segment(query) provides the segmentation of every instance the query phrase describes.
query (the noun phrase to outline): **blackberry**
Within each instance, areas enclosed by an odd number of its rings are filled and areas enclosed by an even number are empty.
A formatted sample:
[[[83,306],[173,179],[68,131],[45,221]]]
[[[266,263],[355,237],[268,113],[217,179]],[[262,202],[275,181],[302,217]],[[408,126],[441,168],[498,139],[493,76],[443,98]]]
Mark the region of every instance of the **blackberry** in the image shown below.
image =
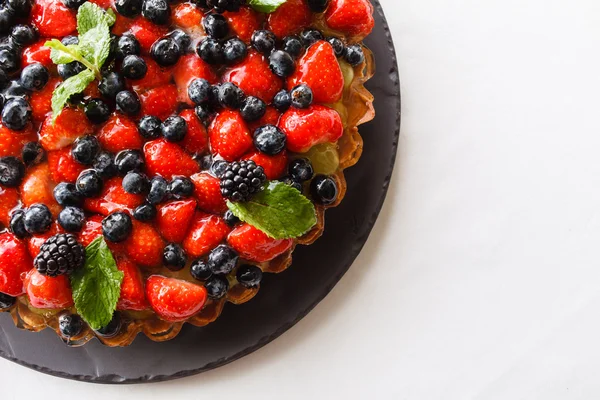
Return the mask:
[[[266,176],[261,166],[257,166],[255,162],[250,160],[229,163],[223,172],[220,176],[221,183],[220,184],[222,195],[232,201],[237,202],[249,200],[250,196],[261,190],[266,180]]]
[[[76,236],[69,234],[58,234],[45,241],[34,261],[34,265],[39,273],[45,275],[52,277],[64,274],[69,274],[83,266],[85,259],[85,250],[82,244],[77,241]]]
[[[207,7],[213,8],[215,12],[221,13],[225,11],[239,11],[240,7],[244,0],[206,0]]]

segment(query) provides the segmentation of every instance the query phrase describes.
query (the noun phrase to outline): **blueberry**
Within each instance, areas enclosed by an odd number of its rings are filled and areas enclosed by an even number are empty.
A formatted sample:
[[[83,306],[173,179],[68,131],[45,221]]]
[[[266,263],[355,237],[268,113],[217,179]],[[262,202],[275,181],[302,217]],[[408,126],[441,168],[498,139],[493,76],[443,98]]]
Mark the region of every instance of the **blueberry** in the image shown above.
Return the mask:
[[[240,62],[246,57],[247,53],[247,46],[243,41],[235,37],[228,40],[224,43],[223,50],[223,57],[226,64],[231,65],[236,64]]]
[[[99,91],[105,98],[113,100],[116,98],[117,94],[125,89],[125,82],[122,76],[115,72],[109,72],[104,74],[98,86]]]
[[[99,173],[94,169],[89,169],[81,172],[76,182],[76,187],[78,192],[84,197],[95,197],[99,196],[102,190],[103,186],[103,182],[101,177]]]
[[[138,130],[141,136],[147,139],[155,139],[159,138],[162,132],[161,129],[161,123],[160,119],[154,116],[145,116],[140,119],[138,126]]]
[[[5,72],[1,69],[0,70],[0,90],[5,89],[8,84],[10,81],[8,77]]]
[[[66,231],[71,232],[77,232],[81,230],[83,226],[85,219],[85,213],[81,208],[69,206],[61,210],[58,216],[58,222]]]
[[[15,81],[11,81],[7,88],[5,89],[3,94],[6,100],[7,101],[13,98],[20,98],[25,97],[28,95],[28,91],[22,86],[18,80],[13,80]]]
[[[12,28],[10,36],[11,40],[18,46],[25,46],[34,43],[37,39],[39,35],[37,31],[33,26],[29,25],[17,25]]]
[[[350,45],[350,46],[346,47],[344,55],[344,59],[352,66],[356,66],[364,62],[365,58],[364,53],[362,48],[360,44]]]
[[[116,175],[117,169],[115,163],[114,156],[110,153],[105,151],[101,151],[96,157],[93,163],[93,167],[103,179],[107,179]]]
[[[67,79],[78,74],[87,68],[81,63],[77,61],[74,61],[67,64],[59,64],[57,67],[58,73],[63,80]]]
[[[189,178],[185,177],[174,177],[172,181],[168,184],[168,192],[174,197],[178,199],[183,198],[189,197],[193,195],[195,187],[193,182]]]
[[[32,110],[30,104],[23,98],[12,98],[7,101],[2,110],[2,124],[10,129],[19,131],[25,128],[31,117]]]
[[[16,302],[16,298],[6,294],[2,293],[0,293],[0,309],[7,309],[13,306]]]
[[[133,80],[137,80],[142,79],[146,75],[147,71],[147,66],[145,61],[140,56],[136,55],[127,55],[123,60],[121,66],[121,71],[125,77]]]
[[[193,158],[200,164],[202,170],[209,170],[213,162],[213,158],[211,154],[205,154],[207,155],[199,156],[201,155],[197,155]]]
[[[159,65],[164,66],[170,66],[176,64],[179,59],[181,55],[181,50],[179,46],[176,41],[171,38],[163,38],[158,40],[152,45],[151,52],[152,57]]]
[[[110,338],[116,336],[119,332],[122,326],[120,314],[117,312],[115,312],[110,322],[106,326],[99,329],[95,331],[99,336],[106,338]]]
[[[233,249],[226,245],[219,245],[211,251],[208,257],[208,263],[209,267],[214,274],[227,274],[232,271],[235,267],[239,257]]]
[[[76,9],[85,3],[88,0],[62,0],[63,3],[68,7],[74,9]]]
[[[84,327],[84,323],[82,319],[79,315],[75,314],[62,314],[58,320],[58,325],[60,334],[64,337],[68,339],[75,337],[81,333]]]
[[[286,136],[280,129],[273,125],[265,125],[258,128],[254,133],[254,139],[253,139],[255,147],[262,153],[273,156],[282,152],[286,146]]]
[[[227,225],[231,227],[233,227],[239,223],[240,222],[239,218],[235,216],[231,210],[227,210],[224,215],[223,218]]]
[[[133,213],[133,217],[137,220],[145,222],[148,222],[152,220],[156,217],[157,213],[156,207],[150,204],[146,203],[136,207]]]
[[[14,211],[11,215],[10,222],[10,229],[13,234],[17,237],[23,239],[29,235],[25,227],[24,221],[25,215],[25,210],[19,209]]]
[[[171,14],[171,10],[167,1],[165,0],[144,0],[142,10],[142,16],[154,23],[159,25],[163,25],[167,23]]]
[[[137,170],[137,171],[142,170],[145,164],[144,160],[143,155],[139,150],[123,150],[116,155],[115,159],[115,163],[118,173],[125,175],[127,172]]]
[[[290,91],[290,95],[292,100],[292,105],[297,108],[304,109],[309,108],[313,101],[313,93],[310,87],[304,84],[299,84],[301,85],[296,86]]]
[[[70,36],[65,36],[65,37],[61,39],[61,43],[66,46],[71,45],[77,45],[79,42],[78,36],[72,35],[68,35]]]
[[[308,0],[307,3],[312,12],[318,13],[322,13],[326,10],[329,3],[329,0]]]
[[[188,129],[187,122],[182,117],[178,116],[171,116],[165,120],[162,124],[161,130],[163,135],[165,139],[171,142],[178,142],[184,139],[187,133]]]
[[[130,216],[124,212],[118,211],[108,215],[108,216],[102,220],[102,229],[104,237],[109,241],[116,243],[126,240],[132,230],[132,221]]]
[[[130,171],[124,176],[122,183],[123,189],[128,193],[138,195],[145,195],[149,192],[150,188],[150,183],[146,175],[136,171]]]
[[[210,109],[207,105],[203,104],[204,105],[200,105],[196,106],[194,110],[196,115],[201,122],[206,126],[208,126],[210,122],[211,117],[211,113]]]
[[[147,201],[151,204],[155,205],[160,203],[166,198],[168,185],[165,179],[159,176],[156,176],[151,179],[149,193],[147,197]]]
[[[210,171],[215,177],[219,177],[224,173],[227,168],[228,164],[226,161],[222,160],[215,160],[211,166]]]
[[[304,49],[303,41],[296,35],[291,36],[286,36],[282,41],[282,47],[281,45],[282,50],[286,52],[295,58],[301,55]]]
[[[197,52],[200,58],[209,64],[221,64],[223,59],[223,50],[222,46],[220,42],[212,38],[206,38],[199,43],[197,48]]]
[[[237,281],[243,286],[247,288],[253,288],[258,287],[260,283],[263,275],[262,271],[259,267],[252,265],[243,265],[237,270],[236,277]]]
[[[107,104],[103,100],[99,99],[90,99],[84,107],[84,109],[87,119],[94,124],[101,124],[105,122],[109,119],[111,110]]]
[[[0,95],[0,111],[2,110],[5,102],[5,98],[3,94],[1,92]]]
[[[274,33],[270,31],[266,30],[257,30],[252,34],[251,41],[251,46],[259,52],[268,55],[275,48],[276,42],[276,37]]]
[[[32,4],[31,0],[6,0],[6,5],[14,12],[16,16],[21,18],[28,17],[30,13],[32,8]]]
[[[301,31],[300,37],[306,47],[308,47],[314,43],[320,40],[323,40],[324,38],[321,32],[315,29],[309,29],[302,32]]]
[[[304,182],[313,178],[314,172],[312,165],[308,159],[303,158],[299,158],[290,162],[288,169],[290,176],[296,181],[300,182]]]
[[[115,56],[117,60],[122,60],[126,57],[130,55],[139,55],[141,51],[141,47],[138,41],[132,34],[126,34],[118,38],[115,52]]]
[[[64,182],[60,182],[53,190],[53,195],[59,205],[63,206],[77,206],[81,204],[82,198],[75,185],[75,184]]]
[[[34,165],[40,163],[44,157],[44,150],[38,142],[28,142],[23,146],[22,153],[22,159],[26,166]]]
[[[134,115],[138,113],[141,109],[141,104],[136,92],[125,90],[118,93],[116,97],[116,102],[117,110],[121,111],[124,115]]]
[[[210,83],[206,80],[201,78],[197,78],[192,81],[188,87],[188,90],[187,90],[189,98],[197,105],[203,104],[208,101],[209,97]]]
[[[179,46],[182,53],[186,53],[189,51],[191,43],[191,39],[189,35],[180,29],[176,29],[168,34],[168,37],[174,40]]]
[[[287,77],[291,75],[295,70],[295,64],[294,60],[291,55],[281,50],[275,50],[270,56],[269,61],[269,65],[274,74],[280,77]]]
[[[141,12],[143,0],[115,0],[115,7],[118,13],[126,17],[134,17]]]
[[[13,10],[3,5],[0,9],[0,34],[5,34],[9,33],[11,28],[14,24],[16,18]]]
[[[345,51],[345,47],[344,42],[340,39],[335,37],[331,37],[327,39],[328,42],[332,47],[336,56],[338,57],[342,57],[344,55]]]
[[[292,101],[292,100],[291,96],[289,92],[285,90],[281,90],[274,96],[273,101],[273,105],[278,111],[283,112],[284,112],[291,107]]]
[[[288,176],[281,179],[281,183],[282,182],[290,186],[291,186],[301,192],[303,191],[303,189],[302,184],[292,178]]]
[[[229,284],[226,278],[219,276],[214,276],[207,280],[204,286],[206,287],[208,297],[215,300],[221,298],[225,296],[229,288]]]
[[[256,121],[263,117],[266,112],[266,103],[259,98],[253,96],[249,96],[244,99],[242,106],[240,108],[240,112],[242,116],[245,120],[249,122]]]
[[[226,11],[239,11],[240,7],[244,0],[199,0],[206,3],[208,7],[212,7],[217,12],[222,13]]]
[[[212,277],[212,272],[209,267],[207,263],[200,259],[193,262],[190,268],[190,273],[193,278],[201,281],[205,281]]]
[[[16,157],[9,156],[0,158],[0,184],[7,187],[16,187],[20,185],[24,177],[25,173],[25,165]]]
[[[31,234],[43,233],[49,230],[52,224],[52,215],[50,211],[46,205],[42,204],[34,204],[25,211],[24,222],[25,229]]]
[[[76,140],[71,149],[71,154],[74,160],[82,164],[87,165],[92,165],[100,149],[100,144],[96,136],[88,135],[79,138]]]
[[[338,194],[338,188],[337,184],[333,178],[323,175],[317,175],[311,182],[310,188],[313,200],[317,203],[325,205],[329,205],[335,202]]]
[[[169,269],[173,271],[178,271],[184,268],[187,261],[187,257],[182,247],[176,244],[171,243],[166,246],[163,251],[163,261],[165,266]]]
[[[223,15],[217,14],[208,14],[202,19],[202,24],[208,36],[217,39],[221,39],[227,36],[229,31],[229,27],[226,19]]]
[[[224,107],[227,107],[235,109],[239,108],[242,104],[244,100],[245,96],[242,90],[237,86],[233,83],[229,82],[222,83],[219,88],[219,95],[218,99],[220,104]]]

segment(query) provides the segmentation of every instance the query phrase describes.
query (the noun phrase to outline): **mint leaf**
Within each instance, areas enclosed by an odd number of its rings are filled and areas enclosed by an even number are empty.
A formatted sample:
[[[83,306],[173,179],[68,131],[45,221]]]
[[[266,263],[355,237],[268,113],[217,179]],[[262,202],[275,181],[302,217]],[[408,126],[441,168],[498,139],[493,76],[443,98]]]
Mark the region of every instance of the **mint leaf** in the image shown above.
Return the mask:
[[[110,27],[115,23],[116,19],[114,12],[110,9],[106,11],[97,5],[86,1],[78,10],[77,19],[77,29],[79,34],[81,35],[98,26],[103,25]]]
[[[99,329],[107,325],[111,320],[120,296],[120,289],[124,274],[117,269],[116,263],[103,237],[99,237],[86,247],[86,260],[84,266],[73,273],[70,278],[75,306],[79,315],[95,330]]]
[[[106,24],[100,24],[79,36],[79,47],[84,58],[94,66],[96,70],[95,72],[99,71],[102,65],[109,56],[111,40],[109,28]]]
[[[288,0],[249,0],[248,5],[252,7],[256,11],[264,13],[271,13],[275,11],[280,6]]]
[[[265,189],[254,196],[250,201],[235,203],[227,201],[228,207],[236,217],[262,231],[274,239],[283,239],[299,237],[309,231],[317,223],[315,209],[313,203],[296,189],[281,182],[271,182]]]
[[[51,48],[51,52],[50,56],[52,61],[56,64],[66,64],[75,61],[80,60],[82,56],[81,55],[78,45],[70,45],[66,46],[56,39],[52,39],[52,40],[45,42],[43,46]]]
[[[58,86],[53,92],[51,102],[52,103],[53,119],[55,120],[62,110],[72,95],[82,92],[95,78],[94,72],[88,69],[86,69],[78,74],[69,78]]]

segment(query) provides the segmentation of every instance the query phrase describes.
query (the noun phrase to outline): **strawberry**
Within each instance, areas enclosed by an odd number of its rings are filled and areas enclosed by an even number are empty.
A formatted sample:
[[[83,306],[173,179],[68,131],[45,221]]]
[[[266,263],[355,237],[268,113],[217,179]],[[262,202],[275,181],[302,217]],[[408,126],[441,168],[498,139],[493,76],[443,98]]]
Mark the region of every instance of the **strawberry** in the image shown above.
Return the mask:
[[[164,139],[157,139],[147,143],[144,147],[144,153],[146,161],[146,168],[149,175],[153,176],[158,174],[162,176],[166,179],[172,179],[172,177],[178,175],[185,176],[189,176],[199,171],[200,168],[198,164],[182,147],[175,143],[169,142]]]
[[[257,30],[261,29],[261,21],[258,13],[257,13],[249,7],[242,7],[236,12],[227,11],[222,14],[227,19],[229,27],[234,34],[244,41],[248,43],[250,42],[253,32]]]
[[[140,265],[150,267],[161,265],[163,252],[165,244],[158,232],[154,229],[152,225],[139,222],[134,220],[132,232],[129,237],[124,243],[126,252],[130,259]]]
[[[223,110],[214,119],[209,128],[209,136],[211,147],[213,154],[219,155],[228,161],[233,161],[237,159],[241,156],[253,146],[253,141],[252,136],[246,124],[241,115],[238,111],[228,110]]]
[[[37,139],[37,135],[29,125],[24,131],[15,131],[3,126],[0,122],[0,157],[10,156],[21,157],[21,151],[25,143],[36,141]]]
[[[138,267],[128,259],[120,257],[116,259],[117,268],[124,273],[123,281],[121,286],[120,297],[117,306],[117,310],[128,310],[141,311],[148,308],[148,303],[145,296],[145,292],[144,283]]]
[[[62,81],[58,78],[51,78],[41,91],[36,91],[32,93],[29,101],[32,108],[32,116],[34,121],[42,122],[46,118],[47,114],[51,112],[51,102],[52,94],[54,90]],[[95,86],[94,84],[89,86]]]
[[[123,210],[132,212],[135,208],[144,202],[144,196],[128,193],[123,189],[122,184],[123,178],[119,177],[114,177],[104,182],[104,185],[101,194],[96,198],[86,198],[84,202],[84,208],[89,211],[98,213],[103,215],[107,215],[116,211]]]
[[[145,18],[139,16],[132,21],[129,32],[134,35],[140,44],[142,51],[149,52],[153,43],[169,32],[167,27],[154,24]]]
[[[147,73],[142,79],[136,80],[127,80],[127,84],[128,84],[139,93],[161,86],[168,85],[171,81],[173,69],[172,67],[162,67],[155,62],[151,57],[142,57],[146,63],[147,69]]]
[[[52,181],[48,164],[44,163],[30,168],[21,184],[20,190],[21,196],[21,200],[24,206],[28,207],[36,203],[41,203],[46,205],[51,210],[52,214],[56,217],[62,208],[58,204],[54,198],[53,191],[55,183]]]
[[[132,120],[125,116],[117,113],[115,113],[110,118],[102,127],[97,134],[98,139],[102,147],[106,150],[110,152],[116,153],[122,150],[131,149],[141,149],[143,144],[143,140],[138,131],[137,126]]]
[[[111,28],[111,32],[116,35],[121,36],[130,30],[134,22],[134,20],[126,17],[117,12],[115,14],[116,19],[115,23]]]
[[[257,121],[247,123],[251,133],[253,133],[260,127],[267,125],[273,125],[277,126],[281,113],[272,106],[267,106],[265,114],[262,118]]]
[[[183,242],[183,246],[187,254],[192,257],[200,257],[206,254],[223,241],[231,230],[222,218],[215,215],[209,215],[202,213],[197,213],[191,225],[189,233]]]
[[[165,240],[178,243],[183,241],[187,233],[196,209],[196,201],[193,199],[186,199],[188,200],[173,201],[159,206],[157,211],[156,224],[159,231]]]
[[[36,269],[31,269],[27,274],[23,283],[30,303],[32,307],[42,309],[62,309],[72,307],[73,301],[69,278],[65,275],[60,275],[55,277],[51,277],[40,274]]]
[[[203,13],[197,7],[190,3],[183,3],[178,5],[173,8],[172,17],[172,22],[179,27],[189,31],[190,30],[194,30],[200,27],[203,16]]]
[[[42,124],[40,131],[40,144],[47,150],[58,150],[71,144],[79,137],[93,132],[93,127],[86,117],[83,111],[75,108],[64,108],[53,124],[51,116],[47,117]]]
[[[273,259],[287,251],[292,247],[293,239],[282,239],[280,240],[271,238],[263,232],[256,228],[248,224],[242,224],[233,230],[227,237],[227,241],[230,246],[239,253],[241,257],[247,260],[257,262],[266,262]]]
[[[283,4],[279,8],[269,15],[267,20],[268,24],[268,29],[272,31],[279,39],[298,32],[309,25],[311,21],[312,13],[305,0],[288,0]]]
[[[0,186],[0,224],[5,226],[9,226],[10,220],[11,211],[19,205],[19,194],[17,189]]]
[[[50,57],[51,49],[45,46],[46,39],[42,39],[25,48],[22,53],[21,60],[21,69],[31,64],[36,62],[40,63],[50,70],[56,70],[55,64],[52,61]]]
[[[89,0],[90,2],[95,4],[102,8],[106,9],[111,8],[114,4],[114,0]]]
[[[319,41],[312,45],[300,59],[295,72],[288,80],[287,85],[289,90],[300,84],[307,84],[312,90],[315,103],[334,103],[341,99],[344,87],[344,78],[332,46],[327,41]]]
[[[74,11],[65,6],[62,1],[50,0],[36,0],[31,12],[31,20],[33,25],[37,27],[40,36],[45,37],[63,37],[76,32],[77,24],[76,15]]]
[[[270,156],[255,150],[247,154],[242,157],[243,160],[252,160],[258,165],[263,167],[265,174],[269,180],[275,180],[283,176],[286,172],[288,160],[287,152],[284,151],[274,156]]]
[[[219,179],[211,175],[208,172],[204,171],[191,176],[191,178],[195,186],[195,195],[197,202],[199,208],[207,212],[220,214],[227,210],[227,206],[225,200],[221,194],[220,187],[220,183]]]
[[[185,137],[181,143],[183,147],[190,153],[201,154],[208,150],[208,136],[206,128],[203,123],[199,120],[194,111],[190,109],[186,109],[181,112],[180,115],[187,123],[188,131]]]
[[[335,142],[343,135],[343,125],[339,114],[333,109],[319,105],[314,105],[306,109],[290,109],[284,113],[279,122],[279,128],[286,134],[287,140],[287,147],[290,151],[300,153],[306,152],[314,145],[327,142]]]
[[[54,222],[48,231],[41,234],[36,234],[28,238],[27,241],[28,251],[32,258],[34,258],[39,254],[41,247],[47,239],[57,234],[61,233],[65,233],[64,229],[60,225],[58,222]]]
[[[163,85],[165,86],[160,86],[147,91],[139,95],[140,100],[142,107],[142,115],[154,115],[161,119],[165,119],[169,116],[174,113],[177,107],[177,103],[178,91],[176,85]]]
[[[156,275],[151,275],[146,282],[146,295],[152,308],[158,316],[167,321],[183,321],[199,312],[205,304],[207,296],[207,291],[203,286],[180,280]]]
[[[276,93],[282,89],[282,81],[270,69],[268,63],[264,56],[254,50],[250,50],[247,57],[239,64],[225,72],[223,76],[223,81],[228,82],[233,82],[248,95],[259,97],[267,103],[270,103]]]
[[[24,293],[21,275],[33,268],[33,263],[27,251],[26,245],[11,233],[5,232],[0,235],[0,292],[13,296],[17,296]]]
[[[181,58],[174,68],[173,73],[174,80],[179,92],[178,99],[181,102],[185,102],[191,105],[195,105],[189,98],[188,93],[188,87],[192,81],[198,78],[202,78],[205,79],[211,83],[215,83],[218,79],[210,66],[195,54],[189,54],[182,57]]]
[[[369,0],[332,0],[325,14],[325,20],[329,27],[333,29],[355,37],[355,40],[358,41],[367,36],[372,30],[374,26],[373,7]]]
[[[102,221],[104,217],[100,215],[94,215],[85,219],[84,225],[82,229],[79,233],[78,241],[84,246],[87,246],[91,243],[97,238],[103,236],[102,227]],[[106,242],[113,253],[113,255],[123,253],[124,247],[123,243],[116,243],[108,241]]]
[[[51,151],[47,153],[49,169],[54,182],[67,182],[74,183],[77,179],[79,175],[86,167],[73,159],[70,148],[64,148],[60,150]]]

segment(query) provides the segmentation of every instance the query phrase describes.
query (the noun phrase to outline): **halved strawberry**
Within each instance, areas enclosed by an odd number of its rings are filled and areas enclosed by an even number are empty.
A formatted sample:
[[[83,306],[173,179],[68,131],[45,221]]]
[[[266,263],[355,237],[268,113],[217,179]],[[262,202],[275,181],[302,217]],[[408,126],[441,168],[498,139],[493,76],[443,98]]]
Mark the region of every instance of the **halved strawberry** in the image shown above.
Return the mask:
[[[146,282],[146,295],[153,310],[163,319],[167,321],[183,321],[199,312],[205,304],[207,296],[207,291],[203,286],[180,280],[157,275],[151,275]]]
[[[253,143],[252,136],[246,124],[241,115],[238,111],[230,110],[222,110],[215,118],[209,128],[209,136],[212,153],[219,155],[228,161],[234,161],[240,157],[252,147]]]
[[[200,257],[206,254],[213,249],[226,238],[231,229],[222,218],[215,215],[210,215],[198,212],[193,221],[188,234],[183,243],[183,247],[188,255],[194,257]]]
[[[147,69],[146,75],[142,79],[136,80],[127,80],[127,83],[138,92],[142,93],[147,90],[161,86],[168,85],[171,81],[173,71],[173,67],[162,67],[155,62],[151,57],[142,57],[146,63]]]
[[[33,266],[32,260],[28,253],[24,242],[15,237],[12,233],[5,232],[0,235],[0,293],[4,293],[13,296],[17,296],[24,293],[23,284],[21,277],[22,274],[30,270]]]
[[[178,103],[177,101],[178,93],[177,87],[174,85],[164,85],[149,90],[139,95],[140,100],[142,107],[142,115],[151,115],[156,116],[161,119],[165,119],[176,111]]]
[[[54,90],[62,81],[58,78],[50,78],[50,79],[43,89],[32,93],[29,101],[32,108],[32,116],[34,121],[40,122],[44,120],[51,111],[51,103],[52,95]],[[94,84],[89,86],[95,86]]]
[[[373,7],[369,0],[332,0],[326,12],[325,17],[326,22],[332,29],[340,31],[348,35],[354,36],[354,40],[358,41],[367,36],[372,30],[374,26]]]
[[[137,126],[132,120],[122,114],[114,113],[106,123],[102,127],[97,134],[98,139],[103,148],[111,152],[116,153],[122,150],[131,149],[141,149],[143,144],[143,140],[138,131]]]
[[[182,57],[176,65],[173,71],[174,80],[179,92],[178,100],[181,102],[185,102],[191,105],[195,104],[189,99],[188,92],[188,85],[195,79],[200,78],[205,79],[211,83],[214,83],[218,80],[210,65],[205,62],[195,54],[189,54]]]
[[[63,37],[76,32],[77,26],[77,22],[75,12],[64,5],[63,1],[49,0],[36,0],[31,12],[31,20],[33,24],[38,30],[41,37]]]
[[[71,149],[67,147],[59,150],[51,151],[47,153],[49,169],[54,182],[67,182],[74,183],[77,179],[79,175],[86,167],[74,160],[71,154]]]
[[[227,239],[230,246],[239,253],[241,257],[247,260],[257,262],[266,262],[271,260],[287,251],[292,247],[293,239],[282,239],[280,240],[271,238],[263,232],[256,228],[248,224],[242,224],[233,230],[229,235]]]
[[[224,212],[228,209],[225,200],[221,194],[219,179],[211,175],[208,172],[204,171],[193,175],[192,174],[191,179],[194,183],[195,187],[195,195],[197,202],[199,208],[207,212],[219,214]]]
[[[79,137],[92,132],[93,128],[91,124],[81,110],[74,108],[64,108],[53,124],[51,115],[44,120],[39,133],[41,145],[47,150],[58,150],[71,144]]]
[[[183,3],[178,5],[173,8],[172,17],[172,22],[179,27],[187,30],[192,29],[198,28],[201,24],[202,19],[203,15],[202,11],[197,7],[190,3]]]
[[[25,144],[29,142],[33,142],[37,140],[37,135],[30,125],[23,131],[14,131],[4,126],[0,122],[0,157],[11,156],[20,158],[22,149]]]
[[[288,0],[276,10],[268,16],[268,27],[279,39],[292,34],[297,33],[304,28],[310,25],[312,14],[305,0]]]
[[[144,196],[129,193],[124,190],[122,186],[123,177],[114,177],[104,182],[104,185],[101,194],[96,198],[86,198],[84,202],[84,208],[89,211],[101,214],[105,216],[116,211],[126,211],[133,212],[133,210],[144,202]]]
[[[253,32],[262,28],[261,27],[260,15],[249,7],[243,6],[236,12],[227,11],[222,14],[227,20],[231,31],[242,40],[248,43],[250,42]]]
[[[56,70],[56,66],[52,61],[50,57],[51,49],[45,46],[46,39],[42,39],[25,48],[22,53],[21,60],[21,69],[31,64],[36,62],[40,63],[51,70]]]
[[[287,152],[284,151],[274,156],[270,156],[255,150],[247,154],[242,157],[243,160],[252,160],[258,165],[263,167],[265,174],[269,180],[275,180],[282,177],[286,172],[288,160]]]
[[[279,122],[279,128],[286,134],[287,140],[287,147],[290,151],[300,153],[306,152],[314,145],[327,142],[336,142],[343,134],[343,125],[340,117],[336,110],[320,105],[314,105],[306,109],[298,109],[292,108],[284,113]]]
[[[183,147],[190,153],[200,154],[206,152],[208,149],[208,137],[207,130],[203,123],[198,118],[194,111],[195,110],[187,109],[181,112],[180,115],[187,123],[188,131],[184,139],[181,143]]]
[[[168,241],[177,243],[182,242],[187,233],[196,209],[196,200],[192,199],[186,199],[188,200],[173,201],[159,206],[156,219],[156,225],[163,238]]]
[[[146,53],[150,51],[151,47],[154,43],[156,41],[169,32],[167,27],[154,24],[147,19],[141,16],[139,16],[133,20],[129,29],[129,32],[133,34],[139,42],[142,49]]]
[[[178,175],[185,176],[189,176],[199,171],[200,168],[197,162],[177,144],[169,142],[164,139],[157,139],[147,143],[144,147],[144,153],[146,161],[146,168],[149,176],[160,175],[167,179],[172,179],[172,177]]]
[[[27,274],[24,280],[24,284],[28,299],[32,307],[43,309],[63,309],[73,306],[73,301],[69,278],[65,275],[60,275],[55,277],[51,277],[41,274],[35,269],[31,269]]]
[[[153,226],[149,224],[139,222],[134,220],[132,231],[128,239],[124,242],[125,246],[125,250],[130,259],[140,265],[147,267],[161,266],[163,251],[165,244],[159,233],[155,230]]]
[[[54,198],[53,191],[55,184],[51,178],[50,171],[47,162],[30,168],[21,184],[20,190],[21,196],[21,200],[24,206],[28,207],[36,203],[45,204],[50,210],[55,217],[57,216],[61,209],[61,208]]]
[[[19,205],[19,194],[17,189],[0,186],[0,223],[5,226],[9,226],[10,221],[11,217],[11,211]]]
[[[222,78],[224,82],[233,82],[248,95],[259,97],[267,103],[270,103],[276,93],[282,89],[282,81],[273,73],[269,67],[268,60],[261,54],[253,50],[250,50],[247,57],[239,64],[225,72]]]
[[[117,310],[128,310],[141,311],[147,309],[149,305],[146,299],[144,284],[139,268],[132,262],[126,258],[116,258],[117,268],[124,273],[123,281],[121,286],[120,297],[117,306]]]
[[[51,226],[48,231],[40,234],[36,234],[32,236],[27,239],[27,245],[29,253],[33,259],[39,254],[41,247],[47,239],[57,234],[66,232],[64,230],[56,220]]]

